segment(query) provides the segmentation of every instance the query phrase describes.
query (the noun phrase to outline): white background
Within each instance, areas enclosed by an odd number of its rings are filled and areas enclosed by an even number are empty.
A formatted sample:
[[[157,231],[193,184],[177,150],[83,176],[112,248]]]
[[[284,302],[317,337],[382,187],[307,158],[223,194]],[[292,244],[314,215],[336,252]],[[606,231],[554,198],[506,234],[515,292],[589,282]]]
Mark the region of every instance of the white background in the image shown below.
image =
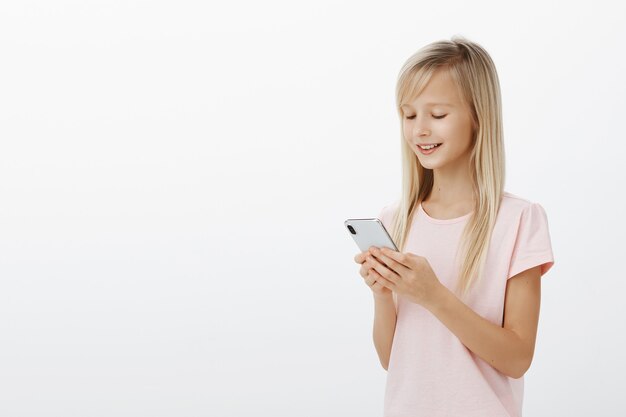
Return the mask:
[[[624,142],[626,14],[619,2],[556,3],[460,2],[232,2],[227,5],[197,1],[19,1],[2,2],[0,17],[0,416],[381,416],[386,373],[379,364],[372,340],[373,299],[352,258],[359,251],[343,224],[346,217],[373,217],[400,193],[400,135],[394,95],[397,74],[405,59],[425,44],[459,34],[484,46],[495,61],[502,88],[508,192],[542,204],[548,216],[556,265],[543,279],[541,313],[534,362],[525,377],[524,416],[617,416],[624,411],[624,231]]]

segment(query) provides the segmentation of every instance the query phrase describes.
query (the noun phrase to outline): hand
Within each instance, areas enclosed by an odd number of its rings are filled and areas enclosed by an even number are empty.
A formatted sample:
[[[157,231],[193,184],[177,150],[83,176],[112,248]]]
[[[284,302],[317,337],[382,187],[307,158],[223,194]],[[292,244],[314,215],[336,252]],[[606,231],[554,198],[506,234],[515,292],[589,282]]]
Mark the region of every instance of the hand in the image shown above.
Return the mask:
[[[392,291],[403,295],[412,301],[425,307],[432,305],[435,301],[443,286],[435,274],[426,258],[410,253],[403,253],[389,249],[384,247],[380,249],[372,246],[368,251],[372,254],[370,260],[366,255],[366,261],[368,260],[373,263],[375,271],[384,279],[376,281]]]
[[[371,255],[369,250],[356,255],[354,259],[356,263],[358,263],[362,265],[359,272],[365,282],[373,292],[375,297],[382,296],[391,296],[392,294],[391,290],[380,283],[386,279],[373,269],[374,263],[367,261],[366,257]]]

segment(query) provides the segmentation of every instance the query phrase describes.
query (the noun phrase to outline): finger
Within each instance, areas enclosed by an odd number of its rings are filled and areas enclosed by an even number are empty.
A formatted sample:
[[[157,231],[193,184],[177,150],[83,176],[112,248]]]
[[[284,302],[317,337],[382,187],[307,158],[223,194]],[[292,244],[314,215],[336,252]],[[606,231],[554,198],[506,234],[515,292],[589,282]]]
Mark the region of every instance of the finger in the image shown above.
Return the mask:
[[[393,290],[395,288],[395,284],[391,281],[383,276],[374,269],[373,268],[370,272],[370,276],[372,276],[375,282],[379,284],[383,287]]]
[[[364,253],[358,253],[354,258],[355,262],[361,264],[365,261],[365,257]]]
[[[370,269],[363,274],[363,279],[368,286],[372,286],[376,281],[374,274],[373,274]]]
[[[373,265],[373,270],[380,276],[393,285],[400,279],[401,279],[399,275],[394,271],[388,268],[379,262],[373,257],[368,256],[366,259]]]
[[[400,277],[406,275],[411,269],[406,267],[402,264],[397,262],[391,258],[386,256],[379,252],[378,254],[372,255],[377,262],[386,267]]]
[[[384,289],[386,289],[386,287],[379,282],[377,281],[376,280],[372,286],[371,284],[371,289],[375,292],[381,293],[380,292]]]
[[[376,262],[395,273],[399,277],[405,273],[406,269],[403,265],[384,255],[378,250],[376,255],[371,255],[375,262]]]
[[[374,252],[374,255],[384,261],[390,267],[398,272],[404,272],[408,269],[410,269],[410,265],[409,258],[407,254],[389,249],[389,248],[384,247],[379,250]],[[394,269],[395,265],[398,269]]]
[[[360,271],[359,271],[361,276],[364,278],[367,277],[368,273],[373,269],[373,266],[369,261],[365,260],[364,261],[361,265]]]
[[[366,252],[362,252],[355,255],[354,259],[356,263],[362,264],[365,260],[365,255],[369,254],[368,253],[367,250]]]
[[[359,274],[364,278],[366,278],[369,272],[370,267],[365,263],[363,263],[359,271]]]

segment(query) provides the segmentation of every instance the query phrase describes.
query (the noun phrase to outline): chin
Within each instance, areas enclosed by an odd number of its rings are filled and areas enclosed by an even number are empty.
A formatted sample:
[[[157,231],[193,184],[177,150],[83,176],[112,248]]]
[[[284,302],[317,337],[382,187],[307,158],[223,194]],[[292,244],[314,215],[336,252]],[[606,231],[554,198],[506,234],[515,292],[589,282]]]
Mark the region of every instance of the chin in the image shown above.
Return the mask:
[[[421,163],[421,161],[420,160],[421,165],[426,169],[434,170],[435,169],[439,168],[439,165],[437,164]]]
[[[419,162],[424,168],[429,169],[434,169],[439,168],[442,164],[437,161],[433,161],[426,159],[422,159],[418,157]]]

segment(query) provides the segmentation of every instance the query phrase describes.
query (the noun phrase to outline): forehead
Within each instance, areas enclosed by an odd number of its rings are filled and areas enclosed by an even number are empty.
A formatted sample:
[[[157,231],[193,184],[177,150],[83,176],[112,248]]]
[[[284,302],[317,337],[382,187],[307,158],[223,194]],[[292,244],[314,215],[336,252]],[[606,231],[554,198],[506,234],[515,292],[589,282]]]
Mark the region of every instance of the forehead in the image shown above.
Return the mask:
[[[460,105],[458,89],[456,84],[447,70],[438,70],[433,74],[428,82],[419,95],[408,98],[401,106],[410,108],[419,106],[430,107],[435,106],[456,107]]]

